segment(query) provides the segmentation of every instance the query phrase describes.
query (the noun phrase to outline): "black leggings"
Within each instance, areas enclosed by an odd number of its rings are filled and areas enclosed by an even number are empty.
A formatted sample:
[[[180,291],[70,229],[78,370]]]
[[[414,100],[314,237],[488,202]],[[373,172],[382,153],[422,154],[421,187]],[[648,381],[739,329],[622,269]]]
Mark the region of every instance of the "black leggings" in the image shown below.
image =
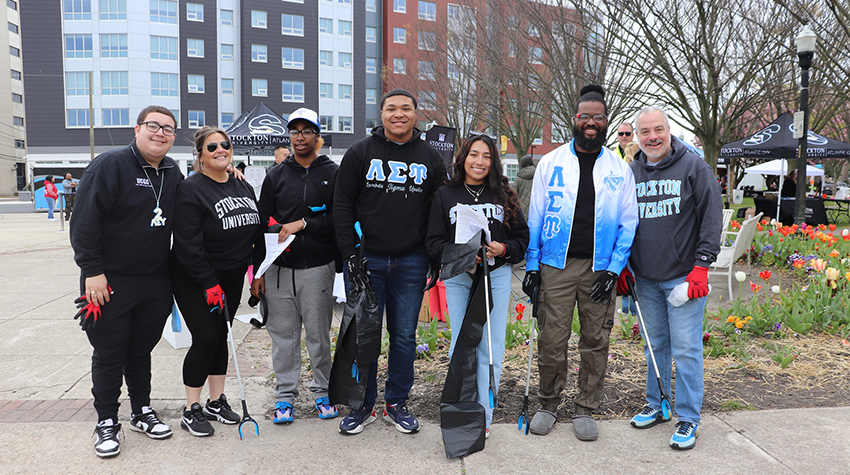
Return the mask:
[[[228,360],[227,328],[223,318],[217,310],[211,313],[206,301],[205,289],[191,278],[177,261],[172,259],[172,283],[174,296],[192,337],[192,344],[185,357],[183,367],[183,382],[188,387],[203,387],[208,375],[226,375]],[[247,267],[238,270],[224,271],[216,271],[216,276],[225,295],[231,323],[239,305]]]

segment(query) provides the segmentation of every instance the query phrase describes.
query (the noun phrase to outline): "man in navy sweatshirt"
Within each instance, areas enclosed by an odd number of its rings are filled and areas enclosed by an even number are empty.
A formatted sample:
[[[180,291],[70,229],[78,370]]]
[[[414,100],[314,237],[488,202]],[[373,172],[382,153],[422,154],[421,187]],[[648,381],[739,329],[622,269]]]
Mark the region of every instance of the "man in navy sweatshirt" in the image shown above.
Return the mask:
[[[679,140],[671,136],[668,118],[659,107],[651,106],[640,110],[636,120],[638,140],[641,150],[630,165],[635,177],[639,221],[629,261],[636,283],[637,302],[645,323],[641,331],[648,334],[666,393],[671,394],[672,361],[676,361],[676,411],[679,420],[669,444],[675,449],[691,449],[697,436],[704,389],[702,325],[708,291],[707,270],[718,255],[722,220],[722,205],[718,187],[711,168]],[[630,421],[633,427],[644,429],[671,419],[662,411],[660,393],[649,353],[645,351],[647,360],[646,407]],[[678,308],[667,301],[674,287],[687,284],[689,300]],[[621,280],[629,272],[624,271]]]
[[[409,91],[396,89],[389,92],[381,99],[380,107],[383,126],[374,128],[371,135],[353,144],[344,155],[339,169],[334,196],[334,225],[339,247],[346,261],[345,270],[351,287],[362,288],[369,282],[377,297],[380,315],[386,310],[386,319],[390,342],[383,417],[404,434],[419,431],[419,422],[407,411],[406,403],[414,378],[415,343],[418,314],[428,271],[428,259],[424,245],[431,195],[446,179],[446,170],[440,154],[420,138],[421,132],[415,128],[418,101]],[[377,417],[373,407],[377,398],[377,361],[370,366],[363,408],[355,408],[341,421],[339,431],[346,434],[357,434]],[[357,258],[355,222],[360,222],[363,235],[365,265]]]

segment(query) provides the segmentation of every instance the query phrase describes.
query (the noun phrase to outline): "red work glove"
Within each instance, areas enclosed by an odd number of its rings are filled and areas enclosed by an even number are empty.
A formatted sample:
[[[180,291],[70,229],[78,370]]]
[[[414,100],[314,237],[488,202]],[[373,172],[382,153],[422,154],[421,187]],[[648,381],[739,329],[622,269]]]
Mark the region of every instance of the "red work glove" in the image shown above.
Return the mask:
[[[695,265],[693,270],[687,275],[686,280],[689,284],[688,291],[688,295],[691,300],[704,297],[708,294],[708,284],[707,280],[708,276],[708,268],[706,267]]]
[[[212,307],[217,307],[223,310],[224,300],[223,302],[224,294],[222,288],[218,284],[213,287],[206,289],[205,292],[208,305]]]
[[[80,326],[84,331],[90,328],[95,328],[98,320],[101,315],[101,308],[94,303],[96,302],[87,302],[85,294],[74,301],[77,305],[78,310],[73,319],[80,319]]]
[[[630,296],[626,282],[626,276],[633,278],[632,274],[626,266],[619,276],[617,282],[617,295],[622,296]]]

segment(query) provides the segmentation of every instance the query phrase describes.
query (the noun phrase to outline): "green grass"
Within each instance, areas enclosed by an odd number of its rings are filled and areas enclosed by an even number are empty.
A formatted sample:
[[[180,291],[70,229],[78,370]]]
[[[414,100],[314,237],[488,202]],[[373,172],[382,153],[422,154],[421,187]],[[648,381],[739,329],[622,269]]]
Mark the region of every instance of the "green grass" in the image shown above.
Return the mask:
[[[732,399],[721,402],[721,411],[739,411],[743,410],[752,411],[757,409],[753,406],[748,404],[741,400],[737,399]]]

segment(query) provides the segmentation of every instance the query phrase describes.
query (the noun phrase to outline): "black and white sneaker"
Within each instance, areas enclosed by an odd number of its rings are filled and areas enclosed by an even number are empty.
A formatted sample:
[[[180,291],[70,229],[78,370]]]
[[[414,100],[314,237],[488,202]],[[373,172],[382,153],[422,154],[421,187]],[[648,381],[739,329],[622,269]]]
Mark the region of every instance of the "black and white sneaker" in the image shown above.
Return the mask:
[[[98,422],[94,432],[96,436],[96,440],[94,445],[96,453],[99,457],[104,458],[114,457],[120,453],[120,440],[121,424],[117,424],[111,419],[107,419],[102,421]]]
[[[214,434],[214,429],[207,419],[199,403],[193,403],[189,410],[184,410],[181,422],[181,427],[186,430],[192,435],[200,437],[209,436]]]
[[[142,414],[131,414],[131,429],[138,432],[142,432],[154,439],[164,439],[170,437],[172,434],[170,427],[160,420],[156,412],[148,406],[142,408]]]
[[[237,424],[242,419],[239,415],[233,411],[228,403],[224,394],[221,394],[219,399],[212,401],[208,399],[203,411],[204,414],[208,420],[217,420],[225,424]]]

